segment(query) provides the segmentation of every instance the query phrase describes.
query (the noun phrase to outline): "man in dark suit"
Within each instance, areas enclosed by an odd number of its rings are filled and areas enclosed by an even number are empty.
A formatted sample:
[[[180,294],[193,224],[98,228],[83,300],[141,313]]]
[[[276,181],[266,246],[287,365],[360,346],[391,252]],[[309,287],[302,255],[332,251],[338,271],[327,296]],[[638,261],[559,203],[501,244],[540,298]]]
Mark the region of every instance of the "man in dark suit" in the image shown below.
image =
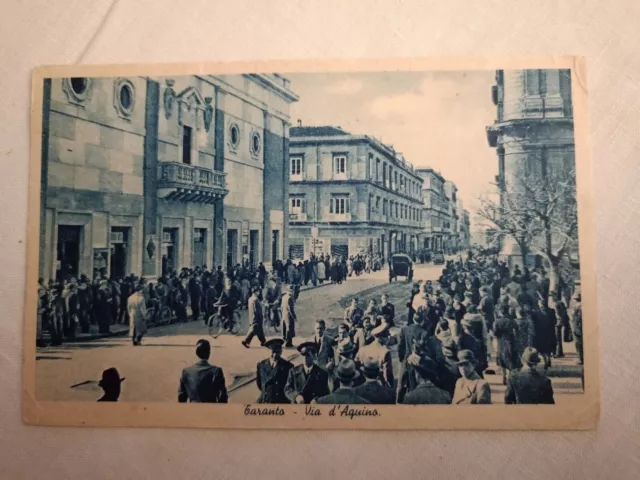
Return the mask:
[[[355,328],[362,325],[363,315],[364,317],[364,312],[358,305],[358,298],[354,297],[350,306],[345,310],[344,317],[344,322],[351,328]]]
[[[180,381],[180,385],[178,395],[178,402],[183,403],[189,402],[196,403],[227,403],[228,397],[223,370],[220,368],[209,363],[211,348],[210,344],[207,340],[201,339],[196,343],[196,354],[199,359],[197,363],[187,368],[183,369]]]
[[[394,320],[395,318],[395,306],[388,301],[388,297],[385,293],[381,297],[381,301],[380,312],[384,317],[387,324],[391,327],[395,326]]]
[[[552,385],[549,378],[537,371],[537,365],[540,361],[540,357],[538,352],[535,348],[527,347],[522,356],[522,363],[528,365],[528,370],[516,372],[512,372],[507,381],[507,389],[505,393],[505,404],[554,404],[553,391]]]
[[[426,364],[422,363],[415,367],[418,380],[418,384],[415,389],[407,393],[403,400],[403,404],[451,404],[451,395],[446,391],[441,389],[434,384],[436,377],[436,372]]]
[[[340,387],[330,394],[319,398],[313,402],[320,404],[369,404],[370,402],[356,394],[353,388],[354,382],[360,375],[356,368],[355,361],[344,358],[335,369],[335,375],[340,383]]]
[[[401,364],[411,352],[411,349],[415,339],[427,333],[426,329],[424,328],[425,316],[419,315],[414,317],[414,323],[401,328],[399,337],[400,337],[398,345],[398,358]]]
[[[324,370],[327,371],[327,364],[333,361],[334,355],[333,338],[326,334],[326,325],[324,319],[317,319],[315,325],[315,330],[314,341],[316,345],[317,357],[317,365]]]
[[[328,379],[328,374],[316,364],[316,356],[317,348],[315,342],[304,342],[298,346],[298,350],[304,357],[304,363],[290,368],[284,392],[291,403],[302,404],[309,404],[312,400],[329,394]]]
[[[271,350],[270,357],[258,363],[256,381],[258,387],[261,393],[256,402],[262,404],[286,404],[290,403],[285,393],[285,389],[290,369],[294,366],[289,362],[281,357],[284,340],[275,338],[265,342],[263,345]]]
[[[368,357],[363,361],[362,371],[365,377],[365,383],[355,388],[355,393],[373,404],[395,404],[395,396],[392,389],[384,386],[379,382],[380,372],[380,366],[378,361],[374,358]]]

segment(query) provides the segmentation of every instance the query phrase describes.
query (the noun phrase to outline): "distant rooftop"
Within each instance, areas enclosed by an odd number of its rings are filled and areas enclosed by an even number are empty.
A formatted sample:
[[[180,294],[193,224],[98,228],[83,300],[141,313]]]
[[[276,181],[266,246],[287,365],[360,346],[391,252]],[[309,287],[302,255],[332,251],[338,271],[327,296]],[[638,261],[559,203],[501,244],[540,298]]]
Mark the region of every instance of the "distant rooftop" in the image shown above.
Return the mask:
[[[290,137],[301,137],[312,136],[310,137],[326,136],[351,135],[347,132],[338,127],[330,126],[299,126],[295,127],[290,127]]]

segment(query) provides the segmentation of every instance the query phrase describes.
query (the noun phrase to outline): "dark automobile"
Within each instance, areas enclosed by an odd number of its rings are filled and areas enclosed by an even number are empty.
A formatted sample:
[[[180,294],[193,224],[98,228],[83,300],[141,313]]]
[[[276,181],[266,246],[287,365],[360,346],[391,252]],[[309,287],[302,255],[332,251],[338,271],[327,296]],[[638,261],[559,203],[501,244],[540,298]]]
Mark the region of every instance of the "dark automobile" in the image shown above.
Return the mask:
[[[445,258],[443,253],[442,252],[438,252],[434,254],[433,255],[433,264],[436,265],[440,265],[445,263]]]
[[[402,276],[406,277],[406,281],[409,282],[413,279],[413,264],[412,260],[408,255],[404,254],[395,254],[391,256],[390,262],[389,281],[396,280],[398,276]]]

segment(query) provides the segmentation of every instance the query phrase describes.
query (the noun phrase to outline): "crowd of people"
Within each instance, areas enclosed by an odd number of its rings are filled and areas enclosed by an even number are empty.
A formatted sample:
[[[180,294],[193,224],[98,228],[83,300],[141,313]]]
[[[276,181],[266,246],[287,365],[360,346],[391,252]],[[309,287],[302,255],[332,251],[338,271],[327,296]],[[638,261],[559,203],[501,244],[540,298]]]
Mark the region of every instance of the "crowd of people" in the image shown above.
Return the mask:
[[[78,332],[89,333],[91,324],[97,326],[99,334],[110,334],[112,324],[129,325],[134,346],[139,344],[150,323],[156,323],[156,317],[164,307],[169,307],[172,317],[178,322],[186,322],[204,317],[205,322],[220,309],[224,319],[232,319],[235,309],[247,308],[253,291],[259,289],[273,311],[274,321],[278,323],[281,306],[281,285],[289,285],[296,300],[302,286],[344,282],[350,277],[381,268],[382,260],[378,255],[360,254],[350,257],[322,255],[298,262],[277,260],[269,273],[261,261],[255,268],[248,261],[223,270],[221,265],[210,269],[206,267],[184,268],[179,272],[171,270],[153,282],[132,274],[122,278],[109,277],[105,271],[96,274],[92,281],[85,273],[79,276],[67,275],[46,283],[41,277],[38,281],[38,301],[37,346],[45,347],[45,332],[49,332],[50,344],[56,346],[65,341],[74,341]],[[153,306],[153,317],[149,318],[149,311]]]
[[[299,276],[303,272],[313,272],[329,260],[330,281],[338,283],[350,275],[367,271],[366,259],[320,259],[309,267],[288,262],[276,265],[269,275],[261,263],[255,271],[239,265],[230,270],[198,268],[170,274],[153,285],[134,277],[120,280],[114,288],[109,278],[99,278],[90,284],[85,276],[61,285],[55,284],[48,295],[40,295],[41,305],[53,318],[52,339],[59,339],[53,334],[72,335],[69,314],[74,312],[82,329],[97,316],[98,325],[131,321],[133,345],[139,345],[147,325],[136,320],[146,318],[145,308],[155,302],[167,301],[180,321],[187,321],[186,306],[190,305],[196,320],[203,311],[208,316],[221,303],[229,309],[248,308],[250,327],[242,345],[248,348],[255,336],[269,351],[269,357],[257,364],[255,381],[260,393],[257,403],[492,404],[492,391],[484,376],[499,368],[505,388],[504,403],[554,403],[552,384],[546,374],[555,359],[564,357],[563,344],[574,340],[579,364],[583,363],[581,295],[562,279],[553,292],[545,268],[510,268],[493,258],[472,258],[470,254],[467,260],[448,261],[438,280],[413,283],[407,307],[407,317],[398,334],[391,335],[391,329],[396,327],[396,308],[385,295],[361,305],[358,298],[353,298],[335,335],[328,334],[324,319],[316,319],[313,338],[294,347],[296,324],[296,288],[307,280],[312,282],[324,280],[321,275]],[[207,340],[200,340],[196,347],[198,363],[184,370],[180,383],[179,401],[224,403],[228,399],[223,370],[209,363],[210,346]],[[266,310],[278,306],[278,323],[282,328],[282,338],[266,339],[263,328]],[[282,356],[283,348],[297,348],[303,358],[302,364],[295,366]],[[394,371],[391,352],[394,345],[400,364],[399,371]],[[341,278],[341,264],[350,266]]]

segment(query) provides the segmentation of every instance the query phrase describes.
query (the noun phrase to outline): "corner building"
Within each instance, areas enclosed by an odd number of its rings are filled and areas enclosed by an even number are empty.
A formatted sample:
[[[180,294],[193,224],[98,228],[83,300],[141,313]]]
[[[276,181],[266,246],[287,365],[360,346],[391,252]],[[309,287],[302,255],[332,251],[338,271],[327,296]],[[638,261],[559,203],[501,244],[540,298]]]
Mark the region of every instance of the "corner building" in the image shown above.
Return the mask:
[[[58,78],[45,80],[43,114],[40,276],[47,278],[83,274],[94,275],[101,270],[117,277],[132,273],[153,278],[168,270],[199,265],[226,265],[247,259],[254,263],[283,257],[288,226],[285,212],[286,168],[290,103],[297,100],[286,78],[276,74],[255,75],[106,78]]]
[[[575,153],[570,70],[548,69],[532,69],[528,70],[496,70],[496,83],[492,88],[491,95],[497,110],[497,117],[493,125],[487,126],[486,130],[489,146],[496,149],[499,173],[496,179],[501,185],[517,184],[517,178],[524,172],[539,175],[545,175],[555,169],[570,169],[575,167]],[[500,256],[511,263],[521,261],[519,247],[511,238],[503,238]],[[538,262],[541,260],[532,258],[527,262]]]
[[[414,171],[413,167],[390,147],[369,136],[351,134],[333,126],[306,126],[291,127],[289,170],[289,208],[290,240],[289,257],[294,258],[307,258],[312,254],[325,254],[349,256],[361,253],[375,253],[386,257],[397,252],[413,253],[417,250],[421,230],[422,180]]]

